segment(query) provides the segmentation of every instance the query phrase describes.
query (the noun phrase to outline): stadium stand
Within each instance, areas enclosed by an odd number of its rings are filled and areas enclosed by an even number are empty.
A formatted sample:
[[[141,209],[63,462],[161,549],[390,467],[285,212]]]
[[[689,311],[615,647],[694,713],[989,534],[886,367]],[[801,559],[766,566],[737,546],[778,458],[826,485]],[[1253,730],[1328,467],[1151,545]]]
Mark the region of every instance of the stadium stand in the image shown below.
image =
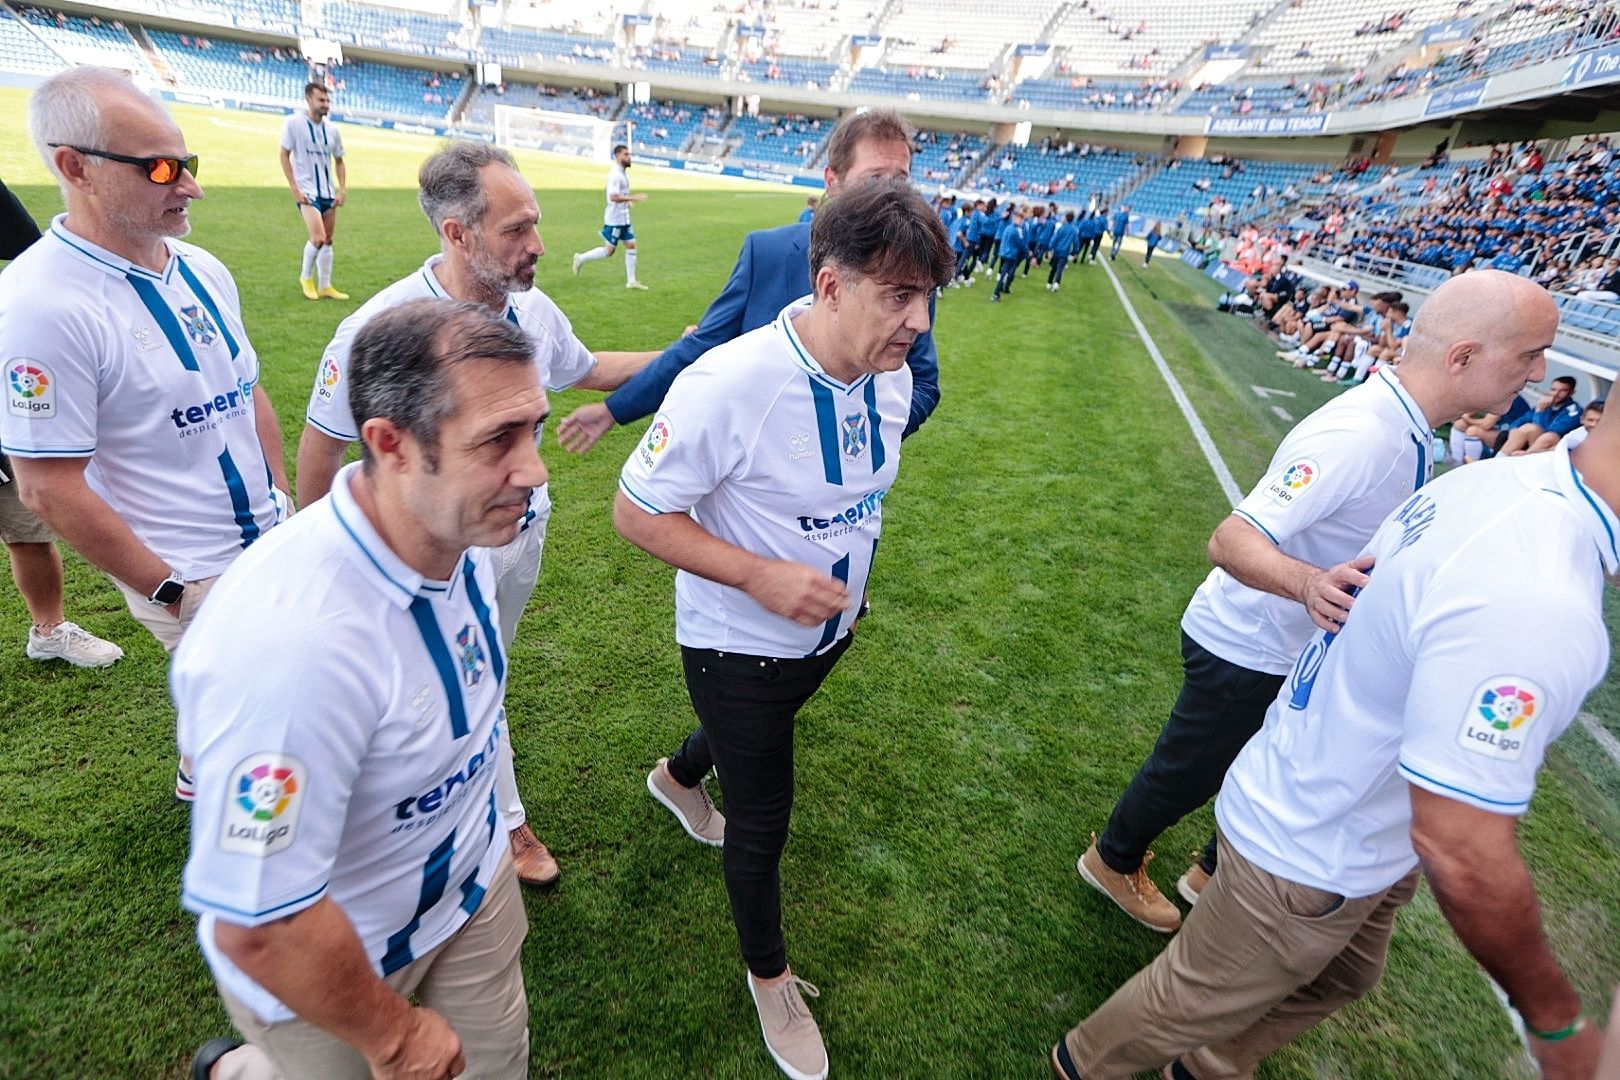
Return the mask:
[[[478,52],[504,64],[515,65],[528,58],[584,63],[605,63],[614,55],[612,42],[603,38],[583,37],[557,32],[510,26],[504,27],[485,27],[478,38]]]
[[[1128,197],[1133,210],[1144,215],[1172,220],[1185,215],[1188,219],[1217,205],[1227,205],[1232,209],[1225,214],[1215,210],[1216,219],[1225,216],[1227,224],[1236,225],[1250,204],[1264,201],[1267,192],[1279,192],[1288,186],[1301,184],[1318,170],[1316,166],[1297,163],[1240,160],[1218,156],[1202,160],[1175,159],[1149,178]],[[1255,198],[1256,189],[1261,189],[1261,197]]]
[[[162,60],[185,86],[200,89],[229,91],[293,104],[302,99],[302,87],[309,79],[308,63],[294,51],[152,29],[145,33]]]
[[[1219,5],[1191,5],[1179,0],[1088,0],[1070,5],[1046,39],[1063,51],[1072,70],[1099,77],[1136,77],[1168,75],[1205,44],[1237,42],[1275,4],[1274,0],[1235,0]]]
[[[684,151],[695,134],[712,135],[718,138],[725,121],[724,112],[717,108],[676,101],[656,101],[642,105],[634,105],[625,110],[620,119],[634,124],[632,141],[638,151],[647,150],[659,153],[678,153]]]
[[[669,44],[702,52],[724,49],[727,28],[732,24],[733,16],[727,8],[710,0],[659,0],[654,17],[654,42]]]
[[[986,101],[997,80],[988,74],[970,75],[945,71],[939,68],[915,67],[903,70],[891,70],[883,68],[863,68],[854,75],[848,88],[855,93],[914,99],[934,99],[976,101]]]
[[[494,108],[497,104],[587,115],[608,119],[616,117],[621,101],[616,95],[604,94],[589,87],[561,88],[539,84],[513,81],[497,87],[487,86],[477,88],[462,117],[466,122],[487,125],[494,124]]]
[[[81,16],[29,6],[22,6],[17,9],[20,15],[52,50],[73,63],[102,64],[137,73],[150,78],[157,77],[120,19],[104,20],[98,16]]]
[[[328,74],[335,109],[447,120],[462,91],[464,77],[460,71],[446,72],[399,68],[373,63],[350,61],[332,68]]]
[[[825,141],[832,129],[832,122],[793,115],[738,116],[725,133],[727,140],[736,144],[727,157],[734,159],[773,166],[806,169],[811,168],[820,156]]]
[[[972,186],[976,188],[1082,206],[1087,206],[1095,195],[1112,202],[1114,193],[1144,172],[1157,166],[1159,159],[1151,155],[1047,139],[1021,148],[997,151]]]
[[[1050,0],[998,0],[991,18],[974,17],[956,0],[899,0],[898,6],[890,12],[877,31],[883,36],[886,47],[882,63],[891,68],[915,67],[965,69],[982,72],[998,62],[1011,43],[1035,42],[1055,9]]]
[[[656,44],[649,46],[638,46],[629,51],[626,61],[628,66],[654,73],[672,74],[693,77],[713,77],[719,73],[721,57],[713,49],[707,52],[678,48],[665,44]]]
[[[611,49],[611,39],[617,30],[621,12],[630,6],[590,0],[510,0],[506,7],[506,27],[513,30],[525,28],[554,31],[564,35],[602,40]]]
[[[737,76],[741,81],[757,83],[776,83],[817,87],[828,87],[839,70],[837,64],[826,61],[785,56],[771,56],[760,59],[743,61],[739,66]]]
[[[986,137],[962,132],[919,131],[914,142],[914,154],[911,167],[913,179],[927,186],[953,187],[961,184],[990,149],[990,141]]]
[[[334,0],[327,0],[318,6],[304,9],[306,19],[315,11],[319,12],[319,30],[341,42],[422,55],[470,57],[471,30],[458,22],[425,14],[418,10],[383,8]]]
[[[6,70],[28,74],[49,74],[68,66],[61,56],[47,47],[35,33],[9,12],[0,12],[0,66]]]
[[[1061,75],[1056,78],[1038,78],[1020,81],[1009,94],[1008,101],[1021,107],[1096,110],[1112,110],[1145,112],[1157,110],[1180,90],[1179,83],[1172,81],[1150,81],[1136,82],[1099,80],[1077,75]]]
[[[1302,0],[1288,5],[1275,20],[1255,34],[1253,45],[1261,54],[1254,67],[1267,73],[1286,74],[1355,71],[1364,67],[1378,54],[1388,54],[1411,41],[1421,29],[1449,18],[1457,9],[1457,0],[1392,0],[1386,8],[1369,7],[1365,0]]]
[[[841,44],[852,35],[870,33],[883,5],[862,0],[762,0],[757,25],[763,32],[758,44],[762,54],[781,54],[838,61]]]

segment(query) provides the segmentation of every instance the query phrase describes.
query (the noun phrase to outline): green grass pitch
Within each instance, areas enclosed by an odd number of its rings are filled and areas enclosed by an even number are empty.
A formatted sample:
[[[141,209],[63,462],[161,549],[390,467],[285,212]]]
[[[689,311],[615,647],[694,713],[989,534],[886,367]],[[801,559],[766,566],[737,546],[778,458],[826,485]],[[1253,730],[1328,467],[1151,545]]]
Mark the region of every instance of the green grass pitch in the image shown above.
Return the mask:
[[[937,323],[944,401],[905,452],[860,640],[800,718],[798,804],[783,870],[786,925],[794,968],[824,990],[815,1012],[842,1077],[1041,1077],[1049,1045],[1162,947],[1162,939],[1121,917],[1078,880],[1072,865],[1153,740],[1179,683],[1178,616],[1205,570],[1204,541],[1227,507],[1100,267],[1073,267],[1057,296],[1030,280],[992,307],[988,284],[943,295]],[[743,981],[716,852],[693,845],[644,793],[643,774],[691,725],[672,634],[672,572],[617,538],[608,516],[617,471],[642,429],[619,428],[584,458],[545,444],[556,503],[540,585],[513,648],[509,706],[521,785],[537,832],[557,851],[564,877],[555,892],[526,894],[533,1076],[772,1078]],[[0,591],[0,1077],[180,1077],[196,1044],[229,1029],[178,898],[187,813],[172,801],[173,726],[163,655],[100,576],[70,556],[68,616],[126,647],[127,659],[99,673],[25,661],[26,613],[12,588]],[[303,234],[276,164],[277,117],[176,109],[203,168],[193,237],[232,269],[291,455],[320,351],[338,321],[364,298],[418,266],[436,245],[414,199],[414,171],[431,140],[348,128],[351,203],[340,212],[335,280],[355,301],[307,303],[295,284]],[[641,293],[626,292],[618,259],[569,277],[568,255],[589,245],[600,223],[603,164],[519,155],[544,211],[540,283],[595,349],[655,349],[675,337],[721,287],[745,231],[794,220],[804,193],[637,168]],[[1426,894],[1402,915],[1383,987],[1264,1064],[1266,1078],[1516,1077],[1527,1074],[1506,1016]],[[1603,1015],[1620,969],[1620,775],[1580,730],[1555,750],[1523,835],[1554,943],[1595,1015]],[[1297,417],[1329,391],[1276,363],[1253,329],[1212,311],[1212,284],[1180,263],[1120,259],[1120,278],[1245,488],[1257,478],[1286,425],[1249,386],[1289,388]],[[25,137],[25,93],[0,90],[0,172],[43,222],[60,204]],[[1155,875],[1167,890],[1211,825],[1205,810],[1161,838]],[[567,392],[553,402],[558,416],[596,395]]]

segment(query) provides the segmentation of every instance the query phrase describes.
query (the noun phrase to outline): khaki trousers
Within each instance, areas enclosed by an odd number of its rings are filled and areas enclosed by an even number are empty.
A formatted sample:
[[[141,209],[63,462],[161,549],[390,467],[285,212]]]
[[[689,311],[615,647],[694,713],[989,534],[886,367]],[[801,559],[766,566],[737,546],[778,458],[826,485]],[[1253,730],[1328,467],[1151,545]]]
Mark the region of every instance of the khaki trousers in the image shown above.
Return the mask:
[[[1065,1037],[1070,1056],[1084,1080],[1113,1080],[1160,1068],[1176,1059],[1198,1080],[1245,1080],[1263,1058],[1373,988],[1381,978],[1396,911],[1414,896],[1420,874],[1417,869],[1388,889],[1368,897],[1350,899],[1273,876],[1239,855],[1221,836],[1219,842],[1218,869],[1183,926],[1164,951]]]
[[[110,578],[124,597],[130,614],[147,629],[171,655],[178,647],[183,635],[195,618],[209,592],[219,579],[215,577],[185,583],[178,619],[166,609],[153,605],[148,598],[116,579]]]
[[[384,978],[395,991],[441,1014],[461,1040],[468,1080],[525,1080],[528,1064],[528,1011],[519,955],[528,924],[510,857],[504,858],[480,909],[458,933],[436,949]],[[305,1020],[296,1019],[267,1026],[221,987],[220,994],[234,1025],[248,1043],[220,1058],[214,1072],[215,1080],[369,1080],[372,1074],[363,1056],[355,1048]]]

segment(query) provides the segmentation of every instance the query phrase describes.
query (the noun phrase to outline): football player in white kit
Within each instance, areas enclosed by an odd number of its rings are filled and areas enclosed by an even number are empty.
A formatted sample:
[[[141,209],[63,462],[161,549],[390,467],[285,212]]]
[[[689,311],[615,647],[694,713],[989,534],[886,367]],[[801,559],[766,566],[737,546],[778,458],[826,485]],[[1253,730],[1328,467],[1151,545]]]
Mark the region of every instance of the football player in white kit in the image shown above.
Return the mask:
[[[585,263],[612,257],[620,243],[625,246],[626,288],[641,290],[647,287],[638,280],[636,271],[637,251],[636,238],[630,222],[630,205],[647,199],[646,193],[631,193],[627,170],[632,165],[632,155],[627,145],[619,144],[613,150],[614,165],[610,169],[606,190],[606,204],[601,232],[604,244],[573,256],[572,271],[576,277]]]
[[[280,144],[280,164],[308,232],[299,278],[301,289],[306,299],[350,299],[332,285],[333,256],[336,210],[346,202],[346,174],[345,153],[340,130],[329,121],[330,93],[322,83],[312,81],[305,85],[305,109],[289,116],[284,126]]]

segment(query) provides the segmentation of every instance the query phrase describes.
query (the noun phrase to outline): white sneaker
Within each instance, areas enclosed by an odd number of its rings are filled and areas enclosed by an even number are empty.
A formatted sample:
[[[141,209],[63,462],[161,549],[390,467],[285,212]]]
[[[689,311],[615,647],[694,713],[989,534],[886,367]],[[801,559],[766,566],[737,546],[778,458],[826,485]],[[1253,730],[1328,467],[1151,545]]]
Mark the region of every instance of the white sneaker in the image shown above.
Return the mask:
[[[578,277],[582,263],[581,254],[576,254],[572,257],[571,264],[572,276]]]
[[[747,983],[758,1012],[766,1048],[782,1072],[793,1080],[825,1080],[830,1066],[819,1030],[804,1001],[800,990],[812,997],[820,997],[819,989],[790,973],[784,983],[768,988],[760,988],[749,973]]]
[[[26,651],[28,658],[36,660],[62,659],[75,666],[89,668],[108,667],[123,657],[123,650],[115,644],[99,638],[68,620],[56,626],[50,634],[42,636],[35,627],[30,627]]]
[[[648,286],[638,281],[628,281],[626,287],[627,289],[640,290],[647,290]]]

